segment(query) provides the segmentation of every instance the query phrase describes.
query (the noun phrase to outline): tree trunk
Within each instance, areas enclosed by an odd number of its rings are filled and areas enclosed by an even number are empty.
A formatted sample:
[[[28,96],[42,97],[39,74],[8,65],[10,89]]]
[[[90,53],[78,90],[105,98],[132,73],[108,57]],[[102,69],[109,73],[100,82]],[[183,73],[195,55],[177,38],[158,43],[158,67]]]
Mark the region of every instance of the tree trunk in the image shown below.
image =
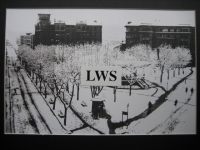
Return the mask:
[[[55,110],[55,106],[57,97],[55,95],[54,98],[53,110]]]
[[[178,75],[180,75],[180,67],[178,67]]]
[[[32,70],[32,80],[34,80],[34,72]]]
[[[42,86],[41,88],[42,77],[41,76],[39,80],[40,82],[40,93],[42,89],[41,90]]]
[[[47,94],[46,89],[47,86],[45,86],[45,98],[47,98]]]
[[[167,71],[168,75],[168,78],[167,78],[169,81],[169,70]]]
[[[79,84],[77,84],[77,100],[79,100]]]
[[[175,70],[173,70],[173,77],[175,77]]]
[[[93,92],[92,88],[94,87],[90,86],[91,91],[91,95],[93,99]]]
[[[74,84],[73,84],[72,88],[72,92],[71,95],[72,93],[71,98],[69,104],[70,107],[73,97],[74,93]]]
[[[160,78],[160,83],[162,83],[163,72],[163,68],[162,66]]]
[[[114,102],[116,102],[116,91],[117,87],[114,87]]]
[[[64,124],[66,127],[67,117],[67,108],[65,106],[65,110],[64,114],[65,116],[64,120]]]
[[[66,90],[69,94],[69,89],[68,80],[66,86]]]
[[[37,87],[38,80],[38,76],[36,74],[36,85]]]
[[[129,96],[131,96],[131,87],[132,85],[130,83],[130,87]]]

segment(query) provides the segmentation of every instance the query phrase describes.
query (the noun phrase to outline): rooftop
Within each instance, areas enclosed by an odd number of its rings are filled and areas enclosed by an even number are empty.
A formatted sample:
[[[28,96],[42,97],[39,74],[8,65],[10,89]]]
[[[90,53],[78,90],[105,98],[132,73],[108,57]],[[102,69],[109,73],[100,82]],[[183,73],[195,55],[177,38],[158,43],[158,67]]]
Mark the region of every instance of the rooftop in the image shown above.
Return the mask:
[[[161,22],[160,21],[152,23],[137,23],[129,21],[128,23],[127,21],[127,25],[126,23],[125,27],[130,26],[192,26],[189,24],[175,24],[167,25],[169,24],[164,24]]]

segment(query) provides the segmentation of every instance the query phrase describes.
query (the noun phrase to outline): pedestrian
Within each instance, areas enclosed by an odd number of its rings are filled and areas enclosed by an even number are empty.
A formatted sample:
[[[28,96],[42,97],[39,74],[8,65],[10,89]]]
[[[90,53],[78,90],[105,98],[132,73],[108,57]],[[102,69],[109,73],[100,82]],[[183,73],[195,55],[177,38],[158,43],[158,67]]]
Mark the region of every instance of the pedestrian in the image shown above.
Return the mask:
[[[152,105],[152,104],[149,100],[148,107],[147,115],[149,115],[151,111]]]
[[[188,89],[186,86],[185,92],[187,93]]]
[[[192,86],[191,91],[192,94],[194,90]]]
[[[149,100],[148,106],[150,110],[152,108],[152,104]]]
[[[174,105],[176,106],[178,102],[176,98]]]

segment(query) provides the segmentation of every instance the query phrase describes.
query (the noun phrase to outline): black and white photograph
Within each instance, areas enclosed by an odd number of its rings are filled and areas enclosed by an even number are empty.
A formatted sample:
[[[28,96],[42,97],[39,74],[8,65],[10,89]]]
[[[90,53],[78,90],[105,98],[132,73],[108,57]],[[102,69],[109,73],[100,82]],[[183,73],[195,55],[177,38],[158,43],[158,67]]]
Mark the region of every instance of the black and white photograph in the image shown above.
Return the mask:
[[[197,134],[197,96],[196,30],[195,10],[117,9],[43,9],[7,8],[6,13],[4,79],[4,134],[67,135],[164,135]],[[93,69],[96,74],[92,74],[92,69],[87,69],[87,85],[83,84],[83,67]],[[107,80],[113,82],[120,78],[120,85],[103,83]],[[114,68],[120,68],[121,72],[117,76]],[[92,84],[96,79],[103,84]],[[112,68],[108,71],[101,68]]]

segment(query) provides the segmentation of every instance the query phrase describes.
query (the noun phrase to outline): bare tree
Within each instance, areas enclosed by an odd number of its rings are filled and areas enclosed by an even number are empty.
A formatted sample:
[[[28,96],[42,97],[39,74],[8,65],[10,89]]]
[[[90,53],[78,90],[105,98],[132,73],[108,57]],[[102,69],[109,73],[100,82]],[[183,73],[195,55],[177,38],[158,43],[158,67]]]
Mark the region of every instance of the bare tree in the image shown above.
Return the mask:
[[[158,61],[156,58],[156,60],[161,72],[160,77],[160,83],[162,83],[162,79],[164,71],[169,70],[174,64],[176,60],[176,56],[172,54],[174,54],[174,51],[172,47],[170,46],[172,45],[163,45],[165,44],[161,45],[158,49],[159,49],[159,57]]]

